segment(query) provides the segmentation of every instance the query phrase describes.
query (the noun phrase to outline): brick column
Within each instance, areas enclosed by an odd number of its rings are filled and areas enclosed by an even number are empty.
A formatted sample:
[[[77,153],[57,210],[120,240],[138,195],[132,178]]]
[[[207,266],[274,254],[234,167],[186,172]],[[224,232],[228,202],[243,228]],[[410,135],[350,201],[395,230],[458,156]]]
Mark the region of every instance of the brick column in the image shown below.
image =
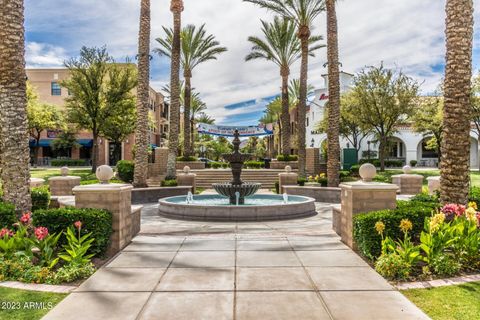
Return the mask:
[[[168,152],[168,148],[162,148],[156,148],[155,151],[155,158],[154,163],[149,164],[149,171],[148,173],[149,177],[155,177],[162,176],[166,174],[167,164]]]
[[[306,171],[307,175],[316,175],[320,173],[320,149],[318,148],[306,148]]]
[[[282,194],[284,193],[284,189],[283,187],[287,185],[297,185],[298,183],[298,174],[294,172],[292,172],[292,168],[290,166],[286,166],[285,168],[285,172],[277,174],[279,175],[279,193]]]
[[[190,167],[186,166],[183,168],[183,172],[177,175],[177,182],[178,186],[191,186],[192,188],[191,192],[195,194],[196,188],[196,174],[192,173],[190,173]]]

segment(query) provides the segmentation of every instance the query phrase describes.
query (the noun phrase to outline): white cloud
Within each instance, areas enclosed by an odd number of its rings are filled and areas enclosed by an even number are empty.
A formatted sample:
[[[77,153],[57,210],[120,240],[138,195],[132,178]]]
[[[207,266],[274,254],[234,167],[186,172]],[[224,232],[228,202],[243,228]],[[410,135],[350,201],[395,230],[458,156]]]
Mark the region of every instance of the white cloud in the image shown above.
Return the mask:
[[[58,67],[62,66],[65,59],[67,59],[66,51],[61,47],[59,47],[43,43],[33,42],[28,42],[26,45],[26,61],[27,67]]]
[[[427,93],[435,89],[443,75],[435,67],[444,63],[444,24],[445,18],[444,1],[432,0],[358,0],[338,2],[340,58],[344,71],[355,72],[367,65],[378,65],[382,60],[387,67],[398,67],[422,83],[422,90]],[[193,86],[198,90],[209,107],[209,113],[223,120],[227,113],[232,114],[238,111],[226,110],[223,106],[247,100],[253,100],[277,94],[280,87],[279,69],[274,65],[265,61],[243,62],[250,49],[247,37],[251,35],[261,36],[259,19],[272,19],[270,13],[242,0],[184,0],[185,8],[181,18],[184,25],[206,23],[207,31],[215,35],[222,45],[226,46],[229,51],[221,55],[218,60],[201,65],[194,71]],[[54,34],[57,40],[45,41],[66,48],[69,54],[76,54],[81,46],[107,45],[111,54],[120,59],[126,56],[135,56],[137,48],[139,0],[118,0],[114,2],[107,0],[71,0],[59,7],[57,1],[49,0],[40,1],[26,0],[27,20],[27,31],[34,31],[38,34]],[[153,39],[163,35],[161,25],[171,26],[172,18],[169,8],[170,0],[152,1],[152,48],[157,45]],[[324,85],[320,74],[325,73],[326,49],[322,49],[316,57],[310,60],[309,82],[316,87]],[[159,90],[169,80],[166,59],[155,56],[153,62],[152,85]],[[44,49],[34,56],[37,64],[55,62],[55,56],[63,53]],[[316,20],[314,33],[326,34],[325,15]],[[292,77],[298,77],[300,67],[298,62],[292,69]],[[476,17],[480,19],[480,2],[475,2]]]

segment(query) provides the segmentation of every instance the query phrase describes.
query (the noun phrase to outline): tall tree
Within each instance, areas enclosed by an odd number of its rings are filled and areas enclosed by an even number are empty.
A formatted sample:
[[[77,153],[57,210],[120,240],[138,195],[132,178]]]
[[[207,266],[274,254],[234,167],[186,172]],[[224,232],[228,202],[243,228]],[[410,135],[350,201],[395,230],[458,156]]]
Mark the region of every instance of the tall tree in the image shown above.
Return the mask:
[[[446,0],[446,65],[444,87],[444,128],[441,148],[442,152],[441,171],[441,202],[446,203],[457,203],[466,204],[469,188],[469,162],[471,106],[472,49],[473,37],[473,0]]]
[[[1,171],[0,176],[2,183],[3,199],[10,202],[14,203],[18,211],[26,211],[31,209],[31,200],[29,182],[30,175],[29,170],[29,139],[27,117],[27,105],[26,88],[25,55],[24,4],[23,0],[2,1],[0,8],[0,165]]]
[[[253,44],[252,51],[246,58],[246,61],[257,59],[263,59],[275,63],[279,68],[282,81],[282,91],[281,95],[282,107],[281,118],[282,130],[281,153],[286,156],[290,155],[291,144],[290,141],[290,117],[289,90],[288,90],[290,70],[291,65],[301,57],[301,44],[299,39],[296,35],[296,26],[293,22],[285,18],[275,17],[272,23],[261,20],[262,26],[262,31],[265,37],[265,40],[252,36],[247,39]],[[324,46],[314,44],[323,38],[319,36],[312,36],[309,40],[311,46],[309,48],[309,55],[314,56],[313,52]]]
[[[33,159],[33,164],[36,165],[38,161],[38,156],[40,147],[39,146],[40,139],[42,132],[48,129],[55,129],[63,126],[62,116],[57,106],[40,102],[36,90],[27,81],[27,111],[28,127],[31,138],[35,141]]]
[[[150,0],[141,0],[141,4],[138,43],[138,76],[137,99],[137,123],[135,131],[135,140],[136,150],[134,159],[135,165],[133,185],[136,187],[147,187],[148,169],[148,154],[149,140],[148,121],[149,99],[150,54],[150,31],[151,27],[150,14]]]
[[[340,129],[340,90],[339,67],[338,36],[338,28],[336,12],[336,0],[326,0],[327,26],[327,49],[328,73],[329,113],[328,111],[329,124],[327,134],[327,178],[329,187],[338,187],[340,180],[339,174],[340,166],[340,143],[339,139]]]
[[[353,94],[358,103],[357,115],[361,115],[359,118],[363,128],[371,130],[379,142],[379,155],[381,166],[381,170],[385,171],[385,158],[388,145],[388,141],[396,131],[398,125],[413,113],[418,90],[418,84],[411,78],[405,75],[401,72],[396,73],[392,70],[384,68],[382,64],[380,67],[369,67],[362,70],[355,78],[354,83]]]
[[[184,156],[189,157],[192,153],[191,127],[188,122],[190,118],[192,103],[192,89],[191,84],[192,72],[198,65],[211,60],[216,60],[218,55],[226,51],[228,48],[221,47],[219,42],[215,40],[214,35],[207,35],[205,28],[205,23],[197,29],[195,25],[188,25],[181,31],[181,64],[183,69],[185,82],[185,90],[183,99],[184,113],[184,124],[183,128],[184,144]],[[174,30],[164,27],[163,28],[166,34],[166,39],[158,38],[156,40],[162,47],[155,49],[156,53],[172,58],[172,46],[174,34]]]
[[[244,1],[256,4],[293,21],[297,27],[297,35],[301,42],[301,60],[300,83],[300,99],[298,107],[298,145],[299,167],[299,177],[305,177],[306,151],[306,113],[307,93],[308,71],[309,41],[311,34],[311,29],[315,19],[325,10],[324,0],[244,0]]]
[[[99,48],[89,48],[83,47],[80,52],[80,57],[69,60],[65,64],[70,73],[70,78],[60,83],[72,93],[66,100],[67,119],[70,123],[75,124],[80,128],[90,130],[93,136],[92,171],[95,172],[98,164],[98,142],[100,136],[102,136],[105,124],[108,124],[110,118],[116,116],[116,109],[120,100],[131,101],[130,92],[137,86],[135,68],[130,64],[126,64],[118,65],[114,63],[113,59],[109,56],[105,47]],[[110,99],[111,95],[116,95],[118,99],[116,103],[111,103]],[[123,79],[123,85],[120,85],[119,79]]]
[[[184,8],[182,0],[171,0],[171,5],[170,9],[173,14],[173,33],[171,59],[171,73],[170,86],[171,90],[170,101],[170,114],[169,137],[169,141],[168,146],[169,150],[167,162],[167,168],[166,179],[176,179],[176,159],[178,150],[180,113],[180,78],[181,48],[181,13]]]

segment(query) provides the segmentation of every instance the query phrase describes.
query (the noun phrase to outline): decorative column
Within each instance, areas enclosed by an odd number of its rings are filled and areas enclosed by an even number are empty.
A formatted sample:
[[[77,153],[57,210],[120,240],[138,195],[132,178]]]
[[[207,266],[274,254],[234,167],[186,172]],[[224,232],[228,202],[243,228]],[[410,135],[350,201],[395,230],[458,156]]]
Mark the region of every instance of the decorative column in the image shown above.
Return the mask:
[[[318,148],[306,148],[306,171],[307,175],[316,175],[320,173],[320,149]]]
[[[74,187],[73,191],[75,195],[75,206],[78,208],[90,208],[105,209],[112,213],[112,225],[113,231],[110,246],[108,250],[108,254],[113,254],[119,251],[129,244],[132,239],[138,232],[138,228],[134,227],[139,225],[140,214],[132,214],[131,195],[133,186],[129,184],[113,184],[108,182],[114,175],[112,168],[104,165],[97,168],[96,174],[101,183],[97,184]]]
[[[52,177],[48,179],[50,190],[52,196],[69,196],[73,194],[73,188],[80,185],[81,178],[77,176],[69,176],[69,167],[62,167],[60,170],[61,176]]]
[[[183,173],[179,173],[177,176],[177,185],[180,186],[191,186],[192,188],[192,193],[195,193],[196,189],[196,174],[190,172],[190,167],[186,165],[183,169]]]
[[[359,173],[362,179],[362,181],[344,183],[340,185],[341,191],[341,211],[338,219],[337,232],[341,237],[343,242],[354,249],[353,230],[353,217],[357,214],[380,210],[396,208],[396,193],[399,187],[392,184],[373,182],[372,181],[376,174],[376,168],[372,164],[366,163],[360,167]]]
[[[433,176],[427,178],[428,184],[429,195],[434,195],[436,192],[440,190],[440,176]]]
[[[285,172],[277,174],[279,175],[279,193],[282,194],[284,193],[284,189],[283,186],[290,185],[297,185],[298,183],[298,174],[294,172],[292,172],[292,168],[289,166],[285,166]]]
[[[395,175],[392,176],[392,183],[399,187],[400,194],[407,195],[414,195],[418,194],[422,192],[423,180],[423,176],[416,174],[412,174],[412,168],[407,165],[403,167],[403,174]]]
[[[44,185],[45,181],[44,179],[40,178],[30,178],[30,187],[32,188],[39,187],[43,185]]]

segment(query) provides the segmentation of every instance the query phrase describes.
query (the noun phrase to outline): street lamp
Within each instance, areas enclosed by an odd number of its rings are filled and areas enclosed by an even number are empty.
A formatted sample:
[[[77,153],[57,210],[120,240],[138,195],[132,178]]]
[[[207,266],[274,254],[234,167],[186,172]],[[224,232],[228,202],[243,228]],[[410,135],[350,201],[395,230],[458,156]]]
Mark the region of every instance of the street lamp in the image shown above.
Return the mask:
[[[202,155],[203,158],[205,158],[205,155],[206,147],[203,145],[200,146],[200,151]]]

